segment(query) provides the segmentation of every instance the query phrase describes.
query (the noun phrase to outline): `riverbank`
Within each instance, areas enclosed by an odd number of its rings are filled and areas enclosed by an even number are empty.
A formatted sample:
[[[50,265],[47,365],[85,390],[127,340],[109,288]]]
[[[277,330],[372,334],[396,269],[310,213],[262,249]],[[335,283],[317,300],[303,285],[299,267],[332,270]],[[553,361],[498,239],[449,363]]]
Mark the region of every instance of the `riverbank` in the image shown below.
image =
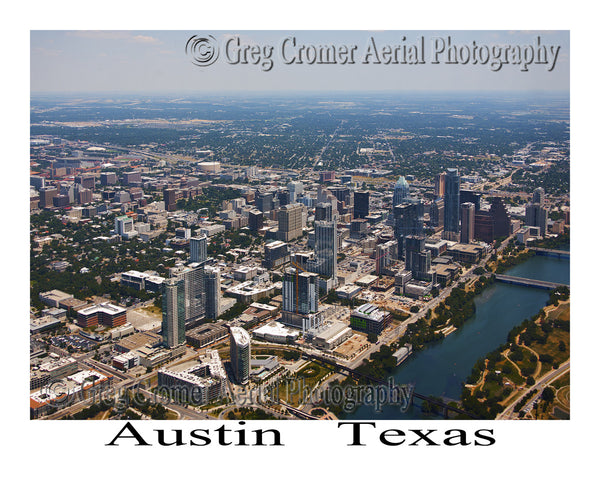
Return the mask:
[[[515,403],[519,398],[524,397],[531,387],[552,369],[556,370],[569,359],[570,329],[570,301],[567,294],[563,291],[561,300],[546,306],[528,320],[513,328],[507,336],[507,341],[478,361],[467,379],[461,395],[461,401],[464,409],[478,417],[492,419],[504,412],[510,404],[518,413],[524,404]],[[527,412],[523,411],[518,418],[524,418]],[[556,296],[555,290],[550,297]]]
[[[417,393],[459,402],[465,380],[469,375],[478,359],[483,358],[498,346],[506,342],[508,332],[526,318],[536,314],[549,300],[548,291],[538,289],[495,282],[474,296],[475,312],[460,328],[440,341],[428,343],[419,351],[412,355],[400,366],[391,370],[388,375],[394,380],[395,384],[414,384]],[[520,276],[569,284],[569,260],[540,256],[534,256],[517,266],[513,266],[508,273]],[[416,419],[423,418],[420,406],[416,405],[403,412],[392,406],[384,406],[381,412],[374,412],[372,408],[360,407],[344,417],[350,419]],[[474,286],[477,276],[466,285]]]

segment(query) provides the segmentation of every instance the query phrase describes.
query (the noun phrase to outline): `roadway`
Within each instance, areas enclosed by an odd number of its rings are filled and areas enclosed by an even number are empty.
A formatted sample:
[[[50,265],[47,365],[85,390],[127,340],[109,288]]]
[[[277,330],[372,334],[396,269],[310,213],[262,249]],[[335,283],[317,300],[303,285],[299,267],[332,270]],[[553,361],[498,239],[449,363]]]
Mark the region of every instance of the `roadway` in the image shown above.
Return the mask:
[[[560,365],[558,369],[552,370],[544,375],[532,386],[525,390],[499,414],[497,415],[496,419],[508,419],[515,418],[513,410],[515,406],[521,399],[532,391],[537,391],[537,394],[532,397],[523,408],[523,410],[528,411],[532,408],[534,402],[537,401],[543,390],[556,379],[568,371],[570,371],[570,360],[568,360]]]

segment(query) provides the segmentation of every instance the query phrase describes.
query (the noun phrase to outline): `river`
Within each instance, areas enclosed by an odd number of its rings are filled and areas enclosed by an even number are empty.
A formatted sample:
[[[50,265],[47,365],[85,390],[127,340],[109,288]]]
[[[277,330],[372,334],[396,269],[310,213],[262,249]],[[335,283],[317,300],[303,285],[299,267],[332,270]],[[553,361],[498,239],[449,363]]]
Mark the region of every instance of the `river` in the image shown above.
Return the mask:
[[[392,373],[396,384],[414,383],[415,391],[423,395],[430,395],[459,400],[463,384],[477,361],[506,341],[507,335],[511,328],[534,315],[545,305],[550,291],[501,283],[496,283],[475,298],[476,312],[461,328],[447,337],[442,341],[413,354]],[[570,284],[570,260],[541,256],[536,256],[506,271],[504,274],[567,284]],[[414,406],[404,413],[396,405],[383,405],[380,412],[376,412],[372,406],[363,405],[345,418],[352,419],[417,419],[424,418],[419,407],[421,401],[416,401]]]

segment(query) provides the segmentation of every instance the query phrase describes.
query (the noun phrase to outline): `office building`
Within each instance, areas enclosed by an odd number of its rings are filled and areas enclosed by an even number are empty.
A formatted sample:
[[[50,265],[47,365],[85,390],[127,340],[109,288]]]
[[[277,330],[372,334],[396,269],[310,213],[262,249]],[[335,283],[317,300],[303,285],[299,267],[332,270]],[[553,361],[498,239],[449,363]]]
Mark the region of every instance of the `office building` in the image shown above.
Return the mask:
[[[185,343],[185,320],[186,314],[185,301],[184,280],[180,278],[168,278],[163,284],[163,292],[162,301],[163,309],[162,330],[163,342],[166,347],[172,348]]]
[[[333,171],[322,171],[320,172],[319,173],[319,182],[322,183],[326,183],[333,182],[335,179],[335,172]]]
[[[121,203],[119,204],[127,203],[131,202],[131,196],[129,192],[125,191],[117,191],[114,196],[112,201],[114,202],[112,203]]]
[[[444,223],[444,198],[440,197],[432,201],[430,208],[430,226],[437,230],[443,227]]]
[[[353,191],[349,187],[341,186],[337,186],[335,187],[331,187],[327,190],[336,198],[337,202],[337,208],[338,212],[343,213],[348,213],[353,203]]]
[[[290,194],[288,190],[284,190],[277,192],[277,194],[276,194],[280,207],[286,206],[287,205],[291,203],[290,200]]]
[[[174,188],[168,188],[168,187],[163,190],[163,198],[166,210],[170,212],[171,211],[175,211],[177,208],[177,201],[182,198],[183,198],[180,191]]]
[[[265,245],[264,252],[265,257],[263,262],[263,266],[268,269],[276,269],[290,261],[289,245],[287,243],[280,241],[275,241]]]
[[[63,208],[69,206],[69,200],[68,196],[60,194],[54,197],[53,198],[53,206],[57,208]]]
[[[315,210],[315,221],[331,221],[333,218],[333,211],[332,204],[328,202],[321,202],[316,205]]]
[[[467,203],[473,203],[475,208],[475,212],[479,211],[481,207],[481,199],[482,195],[481,192],[470,190],[466,190],[462,189],[464,190],[460,190],[460,204]]]
[[[221,307],[221,302],[220,269],[210,266],[204,266],[205,276],[206,299],[205,316],[208,319],[217,319],[220,313]]]
[[[400,204],[406,199],[408,198],[410,189],[408,184],[404,176],[400,176],[396,183],[394,187],[392,206],[392,211],[395,206]]]
[[[456,262],[463,262],[471,264],[479,262],[485,253],[485,248],[479,245],[469,244],[462,244],[458,243],[446,249],[448,253]]]
[[[263,228],[264,224],[264,217],[262,212],[257,209],[253,209],[248,212],[248,226],[251,231],[257,232]]]
[[[46,186],[39,189],[39,208],[53,207],[53,198],[59,194],[59,192],[56,186]]]
[[[305,272],[295,268],[287,268],[284,274],[282,285],[282,323],[305,330],[318,326],[322,323],[322,319],[318,312],[319,288],[319,276],[315,273]]]
[[[394,213],[394,234],[398,244],[398,258],[404,258],[404,238],[410,235],[422,235],[424,226],[424,205],[422,201],[409,198],[403,200],[402,204],[394,206],[393,215]]]
[[[236,382],[243,385],[248,383],[250,378],[250,370],[251,350],[250,337],[248,332],[244,329],[240,327],[230,327],[230,359],[232,369]]]
[[[134,232],[134,223],[133,219],[125,215],[115,218],[115,233],[123,237],[126,237]]]
[[[351,312],[350,323],[351,328],[360,331],[367,333],[374,333],[378,335],[388,326],[391,320],[391,316],[388,311],[380,310],[377,306],[367,303],[360,306]]]
[[[504,238],[509,236],[511,232],[511,219],[503,199],[499,197],[494,197],[490,199],[491,206],[489,211],[492,218],[494,229],[494,238]]]
[[[117,183],[117,177],[116,173],[112,172],[102,172],[100,175],[100,182],[102,186],[113,185]]]
[[[534,190],[531,203],[544,205],[545,199],[545,192],[543,188],[539,187]]]
[[[278,212],[278,239],[287,242],[302,236],[302,205],[295,203],[297,204],[284,205]]]
[[[465,203],[461,204],[461,222],[460,243],[464,243],[467,244],[472,242],[474,238],[475,209],[475,204],[470,202]]]
[[[350,228],[350,237],[354,239],[359,239],[364,238],[367,234],[367,232],[369,225],[368,221],[365,219],[356,219],[351,221]]]
[[[436,174],[434,185],[434,194],[436,198],[443,198],[445,195],[445,181],[446,173],[442,172],[437,175]]]
[[[178,288],[183,290],[184,302],[184,320],[186,324],[190,324],[204,317],[205,313],[206,299],[206,292],[205,273],[202,263],[192,263],[186,267],[181,265],[170,269],[170,274],[172,278],[176,278],[182,282]]]
[[[273,193],[269,192],[263,192],[257,191],[255,195],[255,204],[258,210],[259,209],[262,213],[269,212],[274,209]]]
[[[45,187],[45,177],[33,175],[31,175],[30,178],[30,185],[34,187],[35,187],[35,189],[39,191],[41,188]]]
[[[354,194],[354,218],[360,219],[364,219],[369,215],[370,211],[369,209],[370,195],[368,191],[356,191]]]
[[[229,336],[229,332],[223,321],[215,323],[207,323],[187,331],[186,334],[186,340],[189,345],[195,348],[203,348],[213,344]]]
[[[136,171],[131,171],[133,172],[127,172],[123,173],[123,184],[128,185],[136,185],[141,183],[141,173]]]
[[[526,205],[525,225],[530,226],[540,227],[540,232],[542,236],[546,236],[547,232],[548,218],[548,209],[541,203],[531,203]],[[538,199],[540,197],[538,191]],[[543,199],[543,192],[542,197]]]
[[[375,260],[376,264],[376,274],[380,275],[384,274],[385,269],[393,264],[397,259],[397,255],[398,249],[396,240],[390,240],[390,241],[383,243],[377,245],[375,251],[376,256]]]
[[[405,238],[405,269],[412,273],[412,278],[420,280],[429,280],[430,276],[429,272],[431,268],[431,251],[426,249],[425,248],[425,236],[420,236],[410,235]]]
[[[294,203],[298,202],[298,198],[302,195],[304,191],[302,182],[294,181],[289,183],[287,187],[289,191],[290,195],[290,203]]]
[[[90,307],[82,309],[77,312],[77,322],[79,326],[83,328],[97,326],[100,324],[111,328],[124,325],[126,322],[126,309],[107,303],[103,303],[98,305],[94,305]]]
[[[491,205],[489,211],[476,211],[474,217],[474,239],[480,241],[491,244],[496,240],[501,238],[505,238],[511,233],[511,221],[510,216],[502,198],[493,196],[490,200]]]
[[[91,203],[93,200],[93,196],[92,191],[91,189],[83,188],[79,188],[77,192],[77,195],[78,203],[82,205]]]
[[[315,241],[316,273],[332,278],[337,279],[337,257],[338,249],[337,226],[337,221],[335,218],[331,221],[315,221]]]
[[[195,237],[190,238],[190,263],[198,263],[203,262],[207,260],[207,238],[205,234],[201,236]]]
[[[444,238],[449,240],[458,241],[460,230],[460,179],[458,169],[452,168],[447,170],[445,178],[444,207]]]
[[[75,193],[75,188],[74,184],[62,184],[60,187],[60,195],[62,195],[68,197],[68,203],[75,203],[76,198]]]
[[[95,177],[92,175],[77,175],[79,176],[75,176],[75,183],[86,189],[94,190],[95,184]]]

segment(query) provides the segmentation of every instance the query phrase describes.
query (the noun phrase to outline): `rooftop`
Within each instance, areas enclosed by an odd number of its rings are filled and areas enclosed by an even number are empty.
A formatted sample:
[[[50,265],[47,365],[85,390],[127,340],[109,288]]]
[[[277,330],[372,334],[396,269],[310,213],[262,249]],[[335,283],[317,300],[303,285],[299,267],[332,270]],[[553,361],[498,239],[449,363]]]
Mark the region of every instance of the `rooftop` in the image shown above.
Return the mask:
[[[236,344],[240,346],[244,346],[249,345],[250,341],[250,336],[248,332],[244,328],[238,327],[231,327],[230,332]]]

